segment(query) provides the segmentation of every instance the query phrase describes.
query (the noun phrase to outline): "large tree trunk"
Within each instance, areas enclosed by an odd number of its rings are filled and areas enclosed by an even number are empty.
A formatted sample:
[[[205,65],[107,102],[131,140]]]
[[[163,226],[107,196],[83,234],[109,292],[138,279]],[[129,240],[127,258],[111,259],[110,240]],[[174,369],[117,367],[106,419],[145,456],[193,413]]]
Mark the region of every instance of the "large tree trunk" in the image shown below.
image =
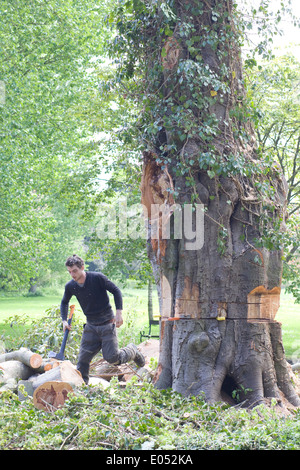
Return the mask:
[[[177,21],[172,38],[164,43],[163,72],[160,89],[165,105],[172,99],[172,105],[160,122],[166,122],[166,115],[171,116],[176,103],[195,102],[192,86],[188,86],[187,75],[178,68],[185,60],[191,60],[187,39],[183,37],[180,22],[187,21],[187,13],[193,26],[194,47],[201,62],[201,70],[210,70],[210,76],[203,85],[199,78],[199,88],[204,96],[215,97],[204,110],[195,105],[190,105],[189,114],[194,129],[213,115],[218,122],[218,131],[206,139],[192,132],[180,144],[180,124],[163,128],[160,132],[158,143],[144,153],[142,200],[149,216],[149,255],[160,292],[161,334],[160,358],[156,376],[156,385],[160,388],[170,387],[183,394],[204,394],[208,401],[220,401],[223,393],[240,389],[239,396],[249,405],[259,404],[271,397],[300,407],[299,395],[292,385],[290,370],[285,358],[281,335],[281,325],[274,320],[280,301],[282,266],[282,253],[279,247],[261,244],[264,234],[277,225],[279,230],[283,229],[285,216],[286,186],[278,169],[271,169],[266,177],[260,167],[252,125],[238,112],[246,109],[240,55],[234,40],[234,25],[232,19],[231,2],[218,2],[207,0],[202,14],[193,17],[193,8],[200,7],[198,2],[175,2]],[[182,237],[175,236],[171,225],[171,237],[164,237],[164,211],[174,215],[173,203],[182,208],[192,201],[204,206],[204,240],[202,246],[192,250],[183,225]],[[221,37],[225,30],[233,32],[233,39],[220,40],[218,49],[202,41],[207,32],[207,25]],[[219,158],[219,172],[216,165],[202,165],[201,156],[213,150]],[[228,87],[221,92],[214,89],[213,76],[227,82]],[[264,198],[259,190],[265,184],[273,188],[273,194]],[[203,228],[198,225],[201,218],[192,222],[197,235]],[[152,208],[163,207],[154,220]],[[153,226],[158,223],[158,237],[153,237]],[[227,67],[227,76],[220,77],[223,64]],[[246,164],[253,172],[242,171]],[[176,153],[165,149],[176,148]],[[153,55],[147,63],[150,68]],[[161,144],[164,138],[164,152]]]

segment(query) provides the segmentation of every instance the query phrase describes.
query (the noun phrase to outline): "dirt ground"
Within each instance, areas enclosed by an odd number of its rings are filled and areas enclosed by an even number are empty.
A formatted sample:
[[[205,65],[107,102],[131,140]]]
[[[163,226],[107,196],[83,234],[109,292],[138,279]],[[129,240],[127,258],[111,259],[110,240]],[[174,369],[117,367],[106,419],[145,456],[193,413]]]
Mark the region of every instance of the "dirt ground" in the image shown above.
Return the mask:
[[[138,345],[138,350],[145,356],[146,364],[148,364],[151,358],[157,358],[158,360],[159,354],[159,340],[155,339],[149,339]]]

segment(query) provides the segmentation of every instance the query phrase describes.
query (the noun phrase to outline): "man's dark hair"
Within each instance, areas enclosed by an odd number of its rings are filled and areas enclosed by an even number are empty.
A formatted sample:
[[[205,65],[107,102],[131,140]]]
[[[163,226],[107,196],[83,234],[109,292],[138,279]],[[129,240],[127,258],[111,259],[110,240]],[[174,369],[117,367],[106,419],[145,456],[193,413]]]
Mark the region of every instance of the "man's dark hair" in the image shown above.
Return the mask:
[[[75,265],[79,268],[82,268],[84,265],[84,261],[78,255],[74,254],[73,255],[67,258],[65,265],[69,267],[71,267]]]

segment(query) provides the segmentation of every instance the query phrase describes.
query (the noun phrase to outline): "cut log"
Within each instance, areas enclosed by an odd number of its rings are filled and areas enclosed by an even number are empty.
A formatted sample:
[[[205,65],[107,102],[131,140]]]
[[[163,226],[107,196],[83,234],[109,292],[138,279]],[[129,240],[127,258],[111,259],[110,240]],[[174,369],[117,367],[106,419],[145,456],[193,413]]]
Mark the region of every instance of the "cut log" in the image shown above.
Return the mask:
[[[49,358],[49,362],[52,364],[52,368],[54,368],[58,366],[59,366],[59,364],[63,361],[58,360],[54,358]]]
[[[42,357],[38,354],[33,352],[26,348],[21,348],[18,350],[14,351],[0,355],[0,363],[13,360],[18,361],[33,369],[37,369],[42,365],[43,361]]]
[[[51,361],[43,361],[39,368],[34,371],[37,373],[43,373],[50,370],[58,365],[58,363],[55,363]]]
[[[42,409],[46,411],[55,411],[60,406],[62,406],[67,398],[68,392],[72,391],[74,387],[84,384],[84,382],[79,371],[77,371],[70,361],[64,361],[52,369],[44,373],[39,375],[31,380],[33,393],[33,400],[34,404],[37,409]]]
[[[35,390],[45,383],[52,382],[70,382],[71,387],[73,388],[84,383],[81,377],[81,375],[69,361],[61,362],[55,361],[51,361],[48,363],[42,364],[42,366],[36,371],[37,373],[29,377],[28,380],[20,380],[18,383],[18,395],[21,401],[26,398],[23,393],[22,389],[20,389],[20,385],[24,386],[27,396],[33,397]],[[40,373],[43,367],[44,373]]]
[[[32,369],[28,366],[17,360],[11,360],[9,361],[0,363],[0,368],[4,373],[0,381],[4,381],[4,377],[8,377],[25,380],[29,378],[33,373]]]
[[[34,390],[44,383],[54,381],[67,382],[73,387],[82,385],[84,382],[79,371],[74,367],[70,361],[63,361],[56,367],[32,379],[33,387]]]
[[[15,390],[17,387],[18,380],[26,380],[32,375],[33,371],[30,367],[17,360],[9,360],[11,361],[1,362],[0,365],[0,370],[4,372],[0,376],[0,391],[9,390]]]
[[[37,387],[34,392],[33,397],[33,401],[36,408],[42,410],[50,412],[56,411],[59,407],[63,406],[68,396],[68,393],[72,391],[73,387],[67,382],[54,381],[50,381],[42,384]]]

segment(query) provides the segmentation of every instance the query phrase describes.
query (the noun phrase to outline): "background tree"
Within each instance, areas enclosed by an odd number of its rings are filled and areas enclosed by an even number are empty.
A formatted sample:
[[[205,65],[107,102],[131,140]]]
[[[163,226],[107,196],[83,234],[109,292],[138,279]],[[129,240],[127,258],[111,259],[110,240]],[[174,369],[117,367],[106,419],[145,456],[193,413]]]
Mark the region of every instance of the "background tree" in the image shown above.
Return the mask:
[[[153,278],[151,266],[148,259],[145,244],[145,235],[143,214],[141,208],[139,182],[141,178],[141,167],[138,162],[130,161],[126,152],[127,161],[125,165],[121,163],[121,158],[115,159],[114,163],[110,166],[111,172],[106,185],[99,194],[95,195],[93,216],[90,222],[91,228],[90,232],[86,239],[86,244],[88,248],[86,258],[92,260],[98,264],[97,269],[105,270],[106,275],[114,279],[125,286],[128,280],[135,280],[141,286],[148,282],[149,278]]]
[[[109,2],[96,2],[51,0],[46,2],[33,1],[3,0],[0,17],[1,25],[0,35],[1,47],[0,74],[2,94],[0,113],[1,180],[0,189],[1,206],[0,221],[0,283],[5,287],[15,288],[28,286],[31,279],[37,278],[50,264],[58,245],[62,246],[69,238],[70,214],[80,226],[80,214],[89,203],[89,192],[95,188],[95,178],[99,173],[98,144],[93,140],[94,128],[86,114],[86,105],[97,90],[98,78],[95,74],[95,64],[102,60],[99,56],[106,38],[103,20]],[[63,220],[58,216],[64,214]],[[78,237],[78,231],[73,239]]]
[[[283,232],[286,213],[287,188],[280,167],[272,167],[262,158],[257,146],[254,129],[249,119],[250,111],[245,91],[240,50],[243,19],[232,2],[218,2],[213,0],[181,2],[176,0],[169,2],[119,2],[116,14],[118,35],[114,40],[114,54],[118,54],[122,76],[135,81],[135,85],[142,109],[137,125],[143,148],[144,161],[141,200],[151,214],[151,204],[160,203],[171,209],[174,201],[182,207],[189,202],[204,204],[204,244],[201,250],[187,250],[186,239],[164,239],[161,230],[159,241],[149,238],[149,254],[154,272],[158,275],[161,306],[161,350],[156,382],[159,388],[171,387],[181,393],[204,394],[208,400],[219,401],[223,392],[235,389],[247,390],[247,404],[258,404],[269,398],[288,401],[299,407],[300,401],[291,383],[281,340],[281,326],[275,320],[280,298],[282,267],[282,244],[265,236],[271,230]]]
[[[284,252],[283,277],[287,290],[294,294],[296,302],[300,302],[299,278],[300,274],[299,257],[300,235],[299,231],[300,215],[300,191],[299,187],[300,181],[299,176],[300,166],[299,162],[300,138],[299,92],[300,82],[300,63],[292,56],[281,56],[268,62],[264,62],[261,66],[252,64],[253,68],[248,69],[250,102],[253,106],[253,120],[256,124],[256,134],[262,157],[267,161],[280,164],[288,185],[287,204],[288,218],[286,222],[287,228],[284,240]],[[277,236],[270,231],[269,237]]]

